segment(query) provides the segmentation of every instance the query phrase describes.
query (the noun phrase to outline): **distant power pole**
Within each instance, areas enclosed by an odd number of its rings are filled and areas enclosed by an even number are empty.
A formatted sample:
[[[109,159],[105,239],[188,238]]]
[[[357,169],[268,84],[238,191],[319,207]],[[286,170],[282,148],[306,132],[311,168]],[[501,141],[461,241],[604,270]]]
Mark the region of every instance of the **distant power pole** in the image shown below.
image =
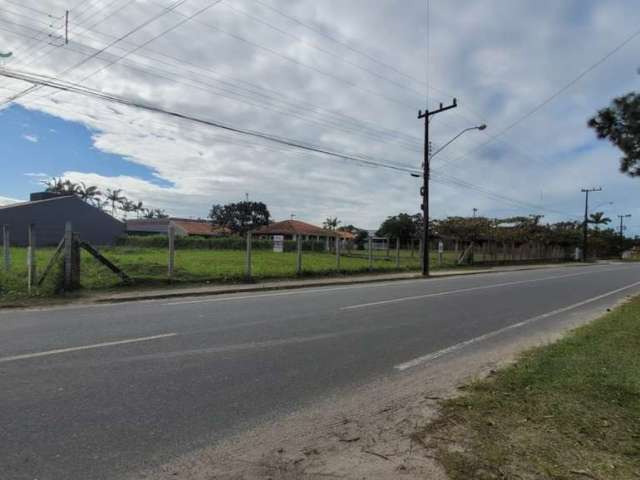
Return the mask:
[[[473,218],[475,218],[477,216],[478,208],[475,208],[474,206],[473,211]]]
[[[439,109],[432,111],[428,111],[428,106],[426,112],[419,111],[418,119],[424,119],[425,123],[424,158],[423,167],[423,186],[421,190],[422,198],[423,227],[422,236],[423,253],[422,258],[422,276],[429,276],[429,191],[430,169],[430,146],[429,133],[430,117],[437,114],[457,107],[457,101],[454,97],[452,105],[444,107],[441,102]]]
[[[621,251],[621,255],[624,248],[624,228],[625,230],[624,223],[624,218],[630,218],[631,214],[621,214],[617,215],[620,220],[619,231],[620,239]]]
[[[585,193],[585,210],[584,214],[583,235],[583,261],[586,262],[588,258],[588,201],[590,192],[598,192],[602,191],[602,187],[592,188],[581,189],[581,192]]]

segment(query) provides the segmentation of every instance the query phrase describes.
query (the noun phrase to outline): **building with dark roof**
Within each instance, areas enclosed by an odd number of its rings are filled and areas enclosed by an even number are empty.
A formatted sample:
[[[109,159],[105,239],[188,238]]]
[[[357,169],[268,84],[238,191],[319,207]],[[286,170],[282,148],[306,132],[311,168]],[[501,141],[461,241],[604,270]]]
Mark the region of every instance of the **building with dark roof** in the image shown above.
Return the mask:
[[[31,195],[31,201],[0,206],[0,224],[9,226],[11,245],[24,246],[28,245],[28,233],[29,225],[34,225],[36,244],[43,246],[57,245],[64,236],[65,222],[71,222],[73,231],[78,233],[81,239],[93,245],[113,245],[118,237],[124,234],[125,228],[124,223],[101,210],[83,201],[75,195],[59,195],[46,192],[40,192]]]

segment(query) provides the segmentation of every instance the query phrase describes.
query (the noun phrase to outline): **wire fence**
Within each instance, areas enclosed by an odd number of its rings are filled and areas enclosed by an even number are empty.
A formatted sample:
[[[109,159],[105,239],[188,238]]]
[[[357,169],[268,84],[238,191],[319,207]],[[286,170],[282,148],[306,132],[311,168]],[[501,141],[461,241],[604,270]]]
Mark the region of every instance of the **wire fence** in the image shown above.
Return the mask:
[[[68,269],[78,272],[77,287],[93,290],[121,287],[132,283],[145,286],[173,283],[214,283],[307,277],[311,276],[420,271],[422,265],[423,249],[420,242],[402,242],[398,239],[389,238],[377,245],[370,239],[358,244],[339,235],[320,238],[285,237],[256,238],[250,232],[244,237],[208,238],[178,237],[170,227],[168,235],[148,237],[128,237],[111,246],[104,246],[91,253],[91,246],[71,257],[72,248],[61,244],[38,245],[38,237],[47,238],[46,232],[32,225],[31,234],[14,237],[27,238],[27,242],[12,242],[12,233],[6,225],[3,229],[2,266],[0,273],[0,297],[8,298],[25,294],[46,295],[70,289]],[[555,262],[575,259],[575,247],[532,243],[466,242],[456,239],[436,240],[428,248],[430,266],[432,270],[529,262]],[[72,246],[83,243],[81,234],[74,234]],[[44,272],[50,277],[43,281]]]

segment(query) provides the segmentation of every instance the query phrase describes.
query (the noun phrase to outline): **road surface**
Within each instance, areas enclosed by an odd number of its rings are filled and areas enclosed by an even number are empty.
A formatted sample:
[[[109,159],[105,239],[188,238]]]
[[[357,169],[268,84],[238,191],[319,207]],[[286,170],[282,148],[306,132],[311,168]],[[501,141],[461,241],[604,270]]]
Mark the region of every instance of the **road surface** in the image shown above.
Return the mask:
[[[434,279],[105,305],[60,307],[46,310],[0,312],[0,479],[116,479],[211,444],[239,431],[302,407],[329,394],[390,375],[403,375],[443,354],[455,355],[457,349],[468,348],[488,337],[511,334],[518,329],[540,329],[568,312],[601,304],[608,305],[628,294],[640,292],[640,266],[633,264],[582,266]]]

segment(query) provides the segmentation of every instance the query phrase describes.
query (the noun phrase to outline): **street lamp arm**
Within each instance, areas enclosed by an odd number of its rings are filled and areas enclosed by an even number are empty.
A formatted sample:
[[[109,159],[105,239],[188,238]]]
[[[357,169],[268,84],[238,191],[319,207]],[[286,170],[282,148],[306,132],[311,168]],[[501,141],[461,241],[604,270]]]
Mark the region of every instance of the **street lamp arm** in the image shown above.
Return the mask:
[[[451,139],[430,155],[430,159],[434,159],[432,158],[439,153],[452,143],[458,138],[468,131],[477,130],[483,130],[487,128],[485,124],[483,124],[479,126],[470,127],[463,130]]]

